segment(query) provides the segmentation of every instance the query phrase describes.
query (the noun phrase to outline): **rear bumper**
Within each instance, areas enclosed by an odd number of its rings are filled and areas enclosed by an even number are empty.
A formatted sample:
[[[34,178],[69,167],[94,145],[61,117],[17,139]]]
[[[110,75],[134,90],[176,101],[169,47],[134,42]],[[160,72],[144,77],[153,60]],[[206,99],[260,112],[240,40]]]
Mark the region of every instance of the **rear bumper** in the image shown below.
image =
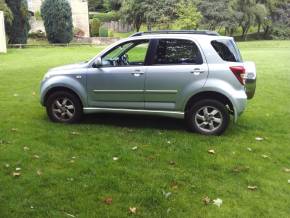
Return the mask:
[[[246,97],[239,98],[235,98],[234,103],[233,101],[234,113],[234,122],[237,122],[238,117],[242,114],[246,107],[247,103],[247,97],[245,96]]]

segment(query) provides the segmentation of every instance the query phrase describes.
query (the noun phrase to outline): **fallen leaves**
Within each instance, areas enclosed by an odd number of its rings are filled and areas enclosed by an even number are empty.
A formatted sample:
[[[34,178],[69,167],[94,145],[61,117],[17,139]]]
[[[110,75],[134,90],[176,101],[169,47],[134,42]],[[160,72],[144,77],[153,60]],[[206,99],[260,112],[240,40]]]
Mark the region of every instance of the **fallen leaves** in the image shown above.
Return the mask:
[[[41,170],[37,170],[37,172],[36,172],[38,176],[41,176],[42,175],[42,171]]]
[[[248,166],[237,166],[233,168],[233,172],[238,173],[242,172],[246,172],[251,168]]]
[[[77,217],[75,215],[67,213],[65,213],[67,216],[75,218],[73,217]]]
[[[262,154],[264,155],[260,155],[265,159],[269,158],[269,156],[265,154]]]
[[[25,146],[24,145],[23,150],[26,151],[30,150],[29,147]]]
[[[170,197],[172,194],[173,193],[169,192],[162,191],[163,194],[166,199]]]
[[[205,196],[202,200],[205,205],[209,205],[211,203],[211,199],[207,196]]]
[[[253,191],[257,190],[257,186],[253,186],[249,185],[247,188],[252,191]]]
[[[107,197],[102,201],[106,204],[109,205],[111,205],[113,201],[112,197]]]
[[[222,203],[223,203],[222,199],[218,198],[214,200],[213,199],[213,204],[219,207],[221,207]]]
[[[176,165],[176,162],[174,160],[170,160],[169,163],[171,165]]]
[[[258,141],[263,141],[265,139],[261,137],[256,137],[255,140]]]
[[[132,150],[134,151],[138,149],[138,148],[139,147],[135,146],[131,148],[133,149]]]
[[[37,154],[33,155],[33,156],[35,159],[39,159],[40,158],[39,155],[35,155]]]
[[[209,149],[208,152],[210,154],[215,154],[215,150],[213,149]]]
[[[113,157],[113,160],[116,161],[120,158],[117,157]]]
[[[290,173],[290,169],[288,168],[284,168],[284,172],[289,173]]]
[[[17,177],[21,176],[21,173],[19,172],[13,172],[12,175],[13,177]]]
[[[135,207],[129,207],[129,212],[133,214],[136,214],[137,210],[137,208]]]
[[[288,184],[290,184],[290,178],[288,181]]]
[[[249,147],[247,147],[247,150],[250,152],[252,152],[252,149]]]
[[[71,135],[76,135],[74,136],[80,135],[80,133],[75,131],[73,131],[72,130]]]
[[[19,130],[16,128],[11,128],[12,133],[13,132],[17,132]]]

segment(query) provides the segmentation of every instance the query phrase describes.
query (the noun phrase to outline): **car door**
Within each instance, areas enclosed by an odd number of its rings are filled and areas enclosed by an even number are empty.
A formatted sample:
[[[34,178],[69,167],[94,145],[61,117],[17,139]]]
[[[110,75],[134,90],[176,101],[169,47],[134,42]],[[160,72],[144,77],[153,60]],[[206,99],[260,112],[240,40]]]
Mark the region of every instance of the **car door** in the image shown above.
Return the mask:
[[[193,86],[196,90],[201,88],[205,83],[208,73],[208,67],[197,44],[194,41],[186,39],[170,39],[167,38],[163,39],[155,40],[155,51],[153,56],[152,54],[151,65],[147,68],[145,84],[145,109],[174,110],[180,109],[177,107],[178,100],[182,99],[182,95],[188,88]]]
[[[90,107],[117,108],[140,109],[144,109],[144,92],[146,67],[145,64],[147,52],[149,45],[149,40],[135,40],[124,43],[115,47],[101,57],[102,58],[102,62],[101,66],[93,67],[88,70],[87,77],[87,81],[88,103]]]

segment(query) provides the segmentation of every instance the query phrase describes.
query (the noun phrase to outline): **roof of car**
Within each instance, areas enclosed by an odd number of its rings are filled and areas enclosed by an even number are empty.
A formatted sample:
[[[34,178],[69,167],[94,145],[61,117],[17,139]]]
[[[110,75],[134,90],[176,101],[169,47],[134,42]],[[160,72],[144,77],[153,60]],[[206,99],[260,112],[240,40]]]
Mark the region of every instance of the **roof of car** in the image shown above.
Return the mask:
[[[223,38],[224,39],[232,39],[232,37],[224,36],[219,35],[217,32],[205,30],[160,30],[160,31],[140,32],[135,33],[128,38],[129,39],[137,39],[135,38],[142,39],[161,38],[188,38],[200,40],[204,39],[206,40],[210,39],[210,40]]]

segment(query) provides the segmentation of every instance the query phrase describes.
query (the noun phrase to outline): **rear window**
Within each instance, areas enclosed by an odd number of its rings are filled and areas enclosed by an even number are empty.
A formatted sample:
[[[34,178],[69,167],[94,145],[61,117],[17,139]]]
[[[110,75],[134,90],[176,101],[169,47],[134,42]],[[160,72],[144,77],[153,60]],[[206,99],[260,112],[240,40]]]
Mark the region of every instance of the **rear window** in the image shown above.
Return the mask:
[[[219,55],[224,61],[233,62],[242,62],[242,59],[239,51],[235,43],[231,40],[224,39],[226,40],[214,40],[210,43]]]

